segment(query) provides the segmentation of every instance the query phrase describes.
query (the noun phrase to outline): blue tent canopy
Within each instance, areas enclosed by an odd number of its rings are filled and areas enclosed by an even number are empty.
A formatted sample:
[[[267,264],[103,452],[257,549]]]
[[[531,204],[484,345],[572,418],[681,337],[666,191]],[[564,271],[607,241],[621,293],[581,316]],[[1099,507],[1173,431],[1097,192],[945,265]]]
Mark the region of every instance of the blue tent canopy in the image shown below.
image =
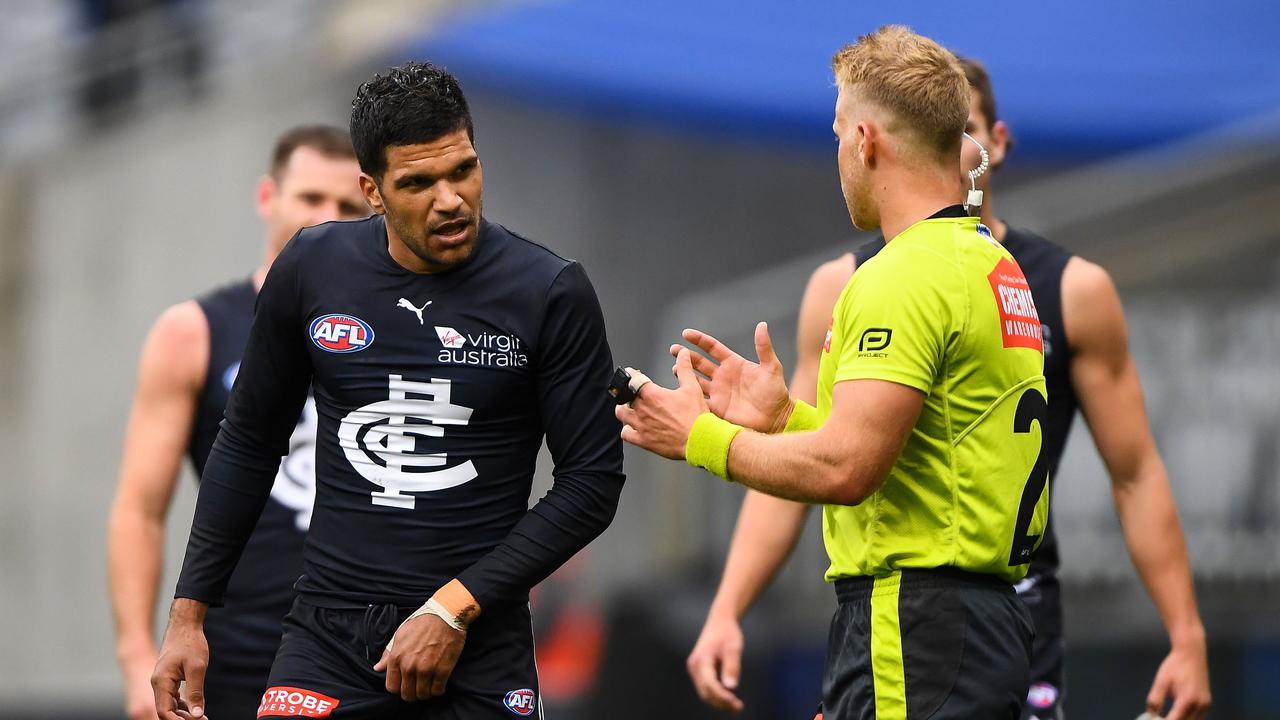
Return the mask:
[[[992,75],[1002,117],[1010,122],[1025,154],[1042,156],[1110,152],[1172,140],[1280,108],[1280,4],[1255,0],[1169,0],[1159,3],[1083,0],[1074,3],[994,0],[974,4],[833,2],[828,0],[785,3],[762,0],[570,0],[565,2],[500,5],[461,13],[411,43],[406,52],[450,67],[470,90],[498,92],[532,103],[629,122],[689,128],[706,132],[812,145],[829,142],[834,97],[829,58],[840,46],[884,23],[903,23],[960,53],[984,60]]]

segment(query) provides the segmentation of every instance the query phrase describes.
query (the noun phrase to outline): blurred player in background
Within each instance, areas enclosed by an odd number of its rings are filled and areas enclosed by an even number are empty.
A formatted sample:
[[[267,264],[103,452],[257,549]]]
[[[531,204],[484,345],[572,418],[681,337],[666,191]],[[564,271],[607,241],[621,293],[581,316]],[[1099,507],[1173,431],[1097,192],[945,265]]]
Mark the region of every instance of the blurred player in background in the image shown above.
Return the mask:
[[[185,561],[153,681],[158,713],[166,720],[204,711],[203,667],[209,658],[202,627],[206,609],[222,600],[233,567],[269,492],[271,479],[310,384],[314,386],[319,422],[316,445],[316,499],[297,589],[258,716],[473,719],[531,716],[541,711],[528,597],[529,590],[609,526],[622,490],[622,446],[606,392],[613,366],[599,303],[583,267],[482,217],[483,179],[468,103],[454,76],[430,64],[407,63],[360,85],[351,112],[351,132],[362,171],[360,184],[374,217],[304,229],[282,252],[265,279],[235,390],[205,469]],[[530,508],[528,503],[537,454],[545,438],[554,466],[552,488]]]
[[[1047,411],[1040,326],[1023,273],[1009,255],[960,204],[962,193],[956,179],[969,103],[968,83],[955,57],[936,43],[899,26],[885,26],[837,52],[833,64],[839,90],[835,122],[841,185],[854,226],[880,229],[890,241],[883,252],[848,283],[828,324],[818,374],[817,408],[789,396],[764,323],[755,329],[758,364],[747,361],[704,333],[688,329],[683,336],[710,358],[676,347],[677,390],[643,385],[631,408],[618,407],[625,440],[775,496],[824,504],[824,537],[839,605],[832,622],[823,681],[822,707],[833,718],[1017,719],[1026,698],[1032,646],[1032,619],[1011,585],[1023,577],[1047,522],[1047,470],[1040,457]]]
[[[1186,550],[1166,473],[1149,431],[1137,372],[1128,352],[1124,318],[1116,289],[1105,271],[1029,231],[1007,225],[994,213],[989,173],[978,180],[983,193],[982,221],[1018,262],[1031,286],[1043,327],[1048,403],[1044,452],[1053,479],[1077,408],[1081,410],[1112,477],[1113,494],[1131,556],[1163,619],[1173,648],[1159,669],[1148,696],[1148,710],[1158,712],[1170,696],[1174,700],[1169,718],[1202,718],[1210,701],[1204,633],[1195,602]],[[688,669],[701,698],[716,708],[739,709],[743,706],[733,692],[739,682],[743,641],[740,619],[777,573],[800,537],[809,506],[747,490],[722,579],[700,637],[689,658]],[[1057,574],[1059,555],[1052,522],[1025,579],[1016,586],[1032,613],[1036,630],[1031,686],[1023,718],[1062,718],[1064,693],[1062,608]],[[798,318],[798,361],[791,383],[793,394],[808,401],[814,400],[824,337],[836,301],[855,270],[886,246],[878,237],[857,250],[818,267],[808,283]],[[1001,165],[1012,145],[1009,127],[998,118],[995,98],[986,69],[976,60],[961,60],[972,94],[967,132],[989,150],[993,170]],[[973,143],[963,144],[961,170],[977,167],[981,157]]]
[[[268,172],[257,184],[257,209],[265,224],[264,260],[251,276],[167,309],[153,326],[142,350],[137,389],[126,436],[119,483],[108,529],[109,582],[116,623],[117,655],[125,678],[126,712],[131,720],[156,716],[150,677],[158,655],[154,635],[154,614],[161,571],[165,521],[184,454],[199,475],[204,469],[240,364],[254,311],[255,297],[271,264],[288,240],[302,227],[369,214],[358,184],[359,170],[348,134],[339,128],[312,124],[291,129],[276,141]],[[220,720],[254,717],[281,634],[281,622],[293,597],[292,585],[301,573],[301,552],[314,498],[314,443],[316,424],[314,405],[309,402],[294,428],[287,456],[277,472],[267,505],[230,582],[225,607],[210,612],[206,626],[214,660],[207,673],[212,714]]]

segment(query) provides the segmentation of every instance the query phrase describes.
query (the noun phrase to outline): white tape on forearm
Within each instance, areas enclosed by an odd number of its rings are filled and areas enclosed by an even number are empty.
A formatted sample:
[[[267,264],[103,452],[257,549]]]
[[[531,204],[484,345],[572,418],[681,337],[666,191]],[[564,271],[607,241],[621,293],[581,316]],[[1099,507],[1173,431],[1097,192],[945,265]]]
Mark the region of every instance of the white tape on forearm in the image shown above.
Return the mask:
[[[433,597],[428,600],[401,623],[397,630],[405,624],[418,617],[429,614],[437,616],[453,629],[465,633],[468,628],[463,624]],[[394,638],[394,633],[392,639],[388,641],[385,649],[389,652],[392,648]]]

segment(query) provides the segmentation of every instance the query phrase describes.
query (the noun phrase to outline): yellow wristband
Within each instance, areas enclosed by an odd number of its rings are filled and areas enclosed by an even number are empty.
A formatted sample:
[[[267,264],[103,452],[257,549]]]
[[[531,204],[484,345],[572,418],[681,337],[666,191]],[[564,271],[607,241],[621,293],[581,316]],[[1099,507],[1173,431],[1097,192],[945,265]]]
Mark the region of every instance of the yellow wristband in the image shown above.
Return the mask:
[[[813,431],[821,428],[822,422],[817,409],[803,401],[797,399],[783,431],[784,433]]]
[[[695,467],[699,467],[721,478],[729,480],[727,464],[730,447],[733,439],[743,428],[720,418],[709,412],[704,412],[695,421],[686,444],[686,462]]]

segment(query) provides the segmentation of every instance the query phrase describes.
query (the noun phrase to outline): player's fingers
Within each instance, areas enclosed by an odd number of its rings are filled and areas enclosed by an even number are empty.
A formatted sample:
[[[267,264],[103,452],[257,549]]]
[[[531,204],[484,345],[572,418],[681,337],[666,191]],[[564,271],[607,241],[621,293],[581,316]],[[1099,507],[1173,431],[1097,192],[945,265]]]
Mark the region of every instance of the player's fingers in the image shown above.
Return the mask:
[[[384,650],[379,660],[372,669],[376,672],[382,672],[387,669],[389,653],[385,650]]]
[[[683,338],[699,348],[719,362],[723,362],[734,355],[733,351],[712,336],[695,329],[685,329],[682,334]]]
[[[156,716],[164,720],[171,720],[174,716],[173,712],[176,708],[176,701],[178,681],[162,674],[158,671],[152,677],[151,681],[153,692]]]
[[[1189,701],[1175,695],[1169,713],[1165,716],[1165,720],[1191,720],[1196,716],[1192,714],[1192,709]]]
[[[740,653],[727,649],[722,649],[720,659],[720,668],[719,679],[722,685],[731,691],[737,688],[740,676]]]
[[[175,695],[166,695],[162,696],[157,694],[156,701],[156,715],[159,720],[182,720],[178,714],[177,699]]]
[[[435,677],[438,673],[438,669],[434,668],[420,669],[415,676],[414,693],[417,700],[427,700],[439,694],[434,692],[435,682]]]
[[[397,659],[388,653],[384,666],[386,673],[384,686],[389,693],[399,695],[401,684],[401,670]]]
[[[399,684],[395,692],[406,702],[412,702],[418,699],[417,688],[417,683],[419,678],[419,674],[411,663],[402,658],[398,663],[399,667]]]
[[[445,692],[448,679],[450,675],[450,668],[446,668],[438,666],[435,669],[429,689],[430,697],[437,697],[442,696]]]
[[[189,712],[193,718],[202,718],[205,704],[204,685],[207,663],[201,659],[194,659],[186,663],[184,674],[186,685],[185,701]]]
[[[1208,706],[1205,698],[1201,697],[1188,688],[1181,692],[1177,689],[1173,689],[1173,704],[1165,720],[1202,720],[1207,714]]]
[[[778,362],[769,334],[766,322],[759,322],[755,329],[754,340],[758,361],[761,366],[767,366],[777,364]]]
[[[1163,672],[1159,672],[1148,694],[1146,701],[1146,706],[1147,712],[1153,715],[1159,715],[1162,710],[1168,695],[1168,688],[1169,682],[1166,676]]]
[[[742,702],[721,684],[717,676],[717,663],[711,655],[695,655],[690,658],[687,665],[696,690],[701,700],[705,703],[717,709],[737,711],[741,710]]]

